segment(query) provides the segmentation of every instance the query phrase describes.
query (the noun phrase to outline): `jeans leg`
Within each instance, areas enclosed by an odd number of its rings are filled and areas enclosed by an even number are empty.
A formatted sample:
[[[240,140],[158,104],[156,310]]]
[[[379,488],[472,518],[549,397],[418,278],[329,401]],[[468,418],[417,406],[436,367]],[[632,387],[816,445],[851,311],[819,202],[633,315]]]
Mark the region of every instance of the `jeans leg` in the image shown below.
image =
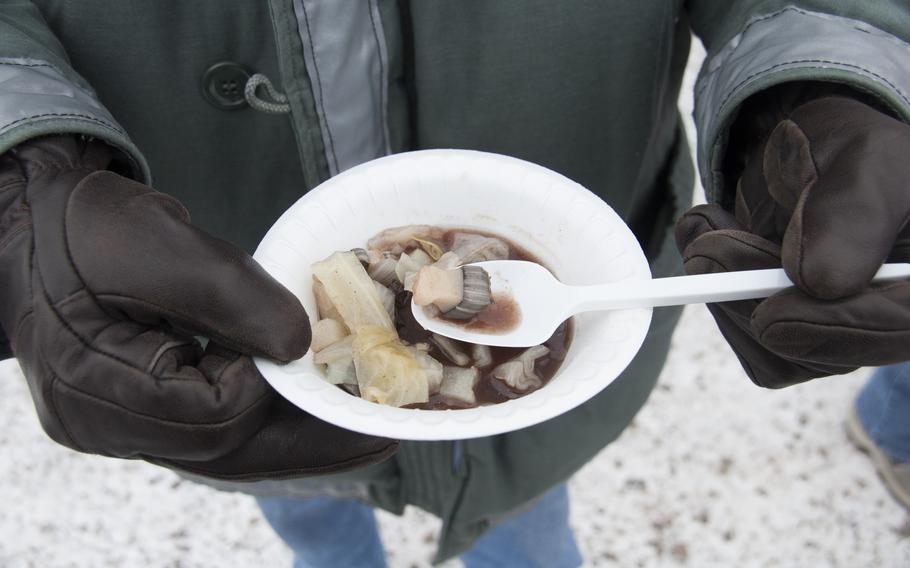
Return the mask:
[[[574,568],[581,565],[582,559],[569,524],[569,498],[566,484],[564,483],[551,490],[535,502],[529,509],[494,526],[474,544],[472,548],[461,556],[466,568]]]
[[[877,369],[857,398],[855,404],[856,411],[863,428],[878,447],[894,459],[900,462],[910,463],[910,363],[902,363]]]
[[[372,508],[356,500],[322,496],[302,498],[277,497],[257,498],[257,502],[267,521],[294,553],[294,568],[384,568],[386,564],[374,514]]]

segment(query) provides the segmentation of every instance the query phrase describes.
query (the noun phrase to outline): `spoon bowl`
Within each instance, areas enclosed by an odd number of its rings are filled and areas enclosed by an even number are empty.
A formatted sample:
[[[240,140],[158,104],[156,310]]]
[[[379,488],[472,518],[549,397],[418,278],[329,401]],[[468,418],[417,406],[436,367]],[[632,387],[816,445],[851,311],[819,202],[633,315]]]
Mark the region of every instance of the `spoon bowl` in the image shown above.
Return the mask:
[[[474,263],[490,275],[492,294],[510,296],[519,309],[520,318],[514,327],[502,330],[471,329],[451,320],[429,316],[423,309],[412,302],[412,312],[417,322],[430,331],[464,342],[504,347],[528,347],[541,344],[549,338],[560,324],[575,314],[588,311],[645,308],[696,303],[713,303],[766,297],[793,285],[783,269],[755,270],[640,280],[627,280],[599,285],[569,286],[560,282],[543,266],[534,262],[505,260]],[[885,264],[873,278],[873,282],[910,278],[910,263]]]
[[[558,325],[570,317],[566,291],[571,288],[561,283],[543,265],[525,261],[488,261],[473,264],[484,269],[490,275],[491,295],[510,298],[518,308],[519,316],[517,324],[510,328],[493,331],[473,330],[459,322],[429,315],[424,309],[412,302],[412,312],[418,324],[431,331],[461,341],[499,347],[526,347],[544,343],[552,334]]]

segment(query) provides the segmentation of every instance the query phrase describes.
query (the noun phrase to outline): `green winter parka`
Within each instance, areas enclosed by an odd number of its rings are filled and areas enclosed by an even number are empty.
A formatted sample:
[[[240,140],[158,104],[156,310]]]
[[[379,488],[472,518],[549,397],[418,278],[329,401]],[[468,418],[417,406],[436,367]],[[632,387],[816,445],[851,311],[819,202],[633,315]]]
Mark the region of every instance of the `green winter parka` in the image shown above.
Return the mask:
[[[676,217],[690,205],[694,174],[676,105],[693,30],[709,52],[696,87],[699,167],[709,199],[717,199],[729,187],[721,172],[727,130],[745,98],[772,85],[795,80],[834,81],[873,94],[904,120],[910,120],[910,8],[905,0],[560,0],[234,0],[108,1],[0,0],[0,154],[31,137],[69,131],[105,140],[131,158],[134,177],[183,201],[197,226],[250,250],[289,205],[323,180],[354,165],[389,153],[428,148],[467,148],[507,154],[544,165],[584,185],[609,203],[632,227],[646,251],[655,277],[680,271],[670,229]],[[679,310],[658,309],[642,351],[619,379],[585,405],[545,423],[505,435],[461,442],[403,443],[399,455],[385,463],[339,476],[253,483],[210,482],[222,488],[261,494],[304,495],[326,490],[361,497],[394,513],[414,504],[444,520],[438,560],[459,554],[488,527],[575,472],[623,431],[650,394],[665,358]],[[287,99],[287,105],[249,105],[242,90],[251,74],[264,74]]]

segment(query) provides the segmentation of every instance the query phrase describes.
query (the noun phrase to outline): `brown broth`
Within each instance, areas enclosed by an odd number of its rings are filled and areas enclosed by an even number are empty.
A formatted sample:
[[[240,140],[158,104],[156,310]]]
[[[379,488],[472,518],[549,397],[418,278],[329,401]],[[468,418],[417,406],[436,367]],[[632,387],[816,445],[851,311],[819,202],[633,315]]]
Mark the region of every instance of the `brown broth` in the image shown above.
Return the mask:
[[[470,331],[484,332],[490,334],[501,334],[513,329],[521,322],[521,309],[511,296],[505,293],[498,293],[491,296],[492,303],[484,308],[469,320],[461,320],[438,316],[448,324],[458,326]]]
[[[492,376],[492,371],[495,367],[520,355],[526,348],[491,347],[492,364],[481,371],[481,376],[474,390],[477,401],[476,406],[495,404],[522,397],[537,389],[521,392],[515,391],[506,384]],[[547,355],[538,359],[535,368],[542,380],[541,389],[555,375],[562,363],[571,342],[572,330],[571,320],[562,323],[544,344],[551,350]],[[456,401],[449,400],[437,394],[431,396],[427,403],[409,405],[405,408],[412,408],[428,410],[439,410],[465,408],[471,407]],[[446,363],[445,358],[433,345],[429,354]]]
[[[479,331],[496,334],[512,330],[521,322],[521,309],[510,295],[503,293],[497,293],[492,296],[490,305],[482,310],[463,326],[468,331]]]

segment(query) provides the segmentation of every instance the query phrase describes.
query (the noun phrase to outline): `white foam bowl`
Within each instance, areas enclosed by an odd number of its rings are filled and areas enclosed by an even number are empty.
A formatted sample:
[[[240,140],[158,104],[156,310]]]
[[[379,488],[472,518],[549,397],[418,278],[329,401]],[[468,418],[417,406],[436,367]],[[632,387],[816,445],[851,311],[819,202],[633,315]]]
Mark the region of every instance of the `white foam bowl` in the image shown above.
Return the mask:
[[[312,289],[311,265],[336,251],[364,246],[369,238],[384,229],[413,223],[483,230],[501,235],[530,251],[567,284],[588,284],[650,278],[649,266],[635,237],[617,214],[604,202],[580,185],[546,168],[510,157],[474,151],[454,150],[427,150],[384,157],[347,170],[310,191],[285,212],[265,236],[253,258],[298,297],[314,322],[317,311]],[[285,366],[262,359],[254,361],[267,381],[282,395],[302,409],[332,424],[363,433],[408,440],[447,440],[480,437],[516,430],[553,418],[585,402],[611,383],[631,361],[645,338],[652,317],[650,308],[583,314],[575,318],[574,337],[561,368],[544,387],[524,397],[489,406],[455,410],[424,410],[396,408],[365,401],[324,381],[311,353]]]

